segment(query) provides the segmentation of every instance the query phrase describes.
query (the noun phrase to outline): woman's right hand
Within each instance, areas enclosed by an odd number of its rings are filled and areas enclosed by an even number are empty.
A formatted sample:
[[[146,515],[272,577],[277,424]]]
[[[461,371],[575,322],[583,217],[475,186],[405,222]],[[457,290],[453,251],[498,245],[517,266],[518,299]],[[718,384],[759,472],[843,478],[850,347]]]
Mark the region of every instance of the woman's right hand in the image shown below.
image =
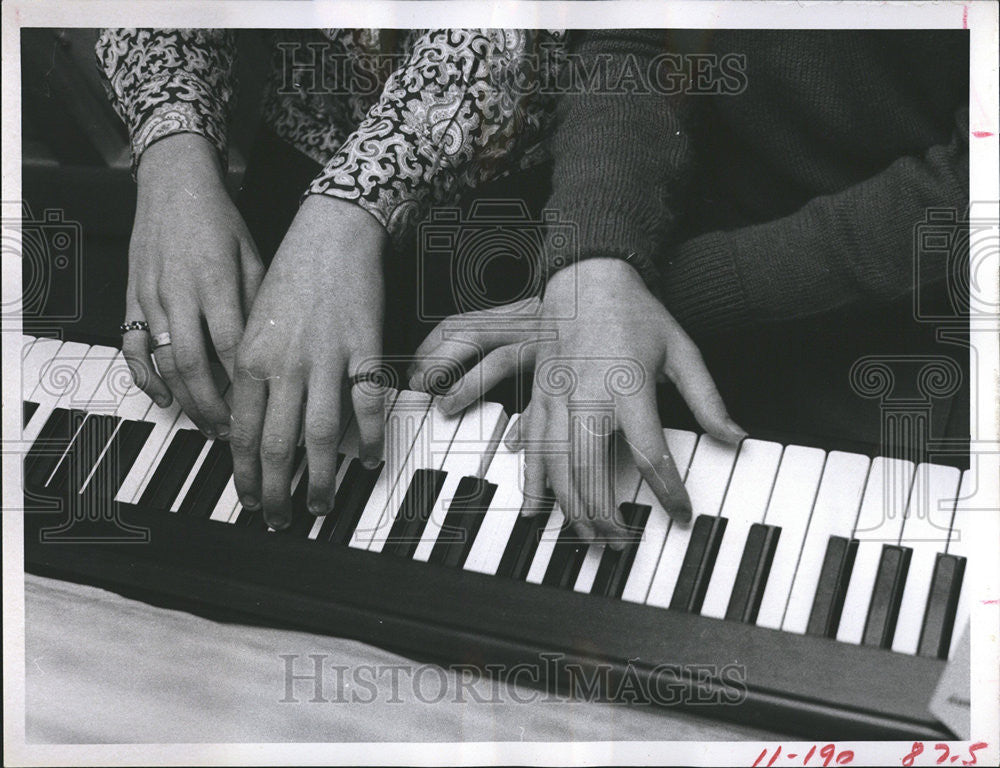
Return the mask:
[[[163,408],[175,397],[182,409],[208,437],[228,437],[231,413],[209,368],[208,342],[212,345],[231,379],[236,351],[243,334],[245,320],[265,270],[249,231],[225,188],[223,168],[213,144],[195,133],[169,135],[148,147],[141,158],[137,174],[138,190],[136,214],[130,244],[125,321],[146,320],[150,334],[133,330],[123,336],[123,352],[136,384]],[[150,337],[168,331],[172,343],[155,350],[155,368],[150,350]]]

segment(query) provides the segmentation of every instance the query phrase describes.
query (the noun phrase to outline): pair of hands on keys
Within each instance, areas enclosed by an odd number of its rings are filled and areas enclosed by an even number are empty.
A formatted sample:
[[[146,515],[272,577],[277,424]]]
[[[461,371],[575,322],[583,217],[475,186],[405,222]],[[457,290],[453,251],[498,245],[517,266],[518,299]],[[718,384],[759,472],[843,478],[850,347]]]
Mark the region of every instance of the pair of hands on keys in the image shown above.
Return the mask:
[[[502,308],[453,316],[439,325],[418,348],[410,386],[423,389],[428,370],[444,358],[472,366],[439,401],[445,412],[458,412],[474,402],[504,378],[532,368],[534,372],[531,401],[506,439],[510,450],[525,450],[524,514],[531,514],[547,508],[552,495],[580,536],[622,547],[624,540],[612,488],[614,435],[620,432],[642,476],[670,516],[685,523],[692,517],[691,503],[665,440],[654,393],[658,382],[672,381],[705,431],[724,442],[737,443],[747,434],[729,418],[722,400],[695,344],[645,285],[635,269],[622,260],[594,258],[567,267],[550,277],[543,299],[531,298]]]
[[[290,487],[296,446],[303,435],[309,468],[308,507],[317,516],[331,512],[342,414],[348,401],[358,422],[360,459],[369,466],[381,460],[385,403],[376,386],[348,386],[348,378],[375,371],[379,365],[384,307],[382,260],[388,237],[379,223],[359,206],[333,198],[310,195],[301,206],[266,273],[246,226],[227,193],[216,151],[203,137],[180,133],[157,142],[144,153],[138,171],[139,190],[135,224],[130,245],[126,318],[148,321],[151,334],[170,332],[172,344],[156,350],[154,367],[146,334],[125,334],[122,349],[137,384],[161,406],[177,403],[206,435],[231,440],[236,487],[244,507],[263,509],[267,524],[280,529],[291,521]],[[418,348],[409,386],[422,390],[432,360],[472,366],[438,402],[446,412],[460,412],[505,377],[534,367],[532,400],[508,440],[512,449],[525,449],[525,514],[537,510],[551,492],[582,537],[620,540],[612,491],[611,441],[616,430],[622,434],[644,479],[669,514],[680,520],[691,519],[691,504],[665,442],[656,406],[655,383],[669,379],[676,386],[703,428],[717,439],[736,443],[746,434],[732,422],[695,345],[627,263],[616,259],[590,259],[563,269],[550,279],[543,300],[529,299],[504,308],[454,316],[441,323]],[[232,380],[231,409],[209,369],[209,342]],[[552,386],[568,369],[572,387]]]

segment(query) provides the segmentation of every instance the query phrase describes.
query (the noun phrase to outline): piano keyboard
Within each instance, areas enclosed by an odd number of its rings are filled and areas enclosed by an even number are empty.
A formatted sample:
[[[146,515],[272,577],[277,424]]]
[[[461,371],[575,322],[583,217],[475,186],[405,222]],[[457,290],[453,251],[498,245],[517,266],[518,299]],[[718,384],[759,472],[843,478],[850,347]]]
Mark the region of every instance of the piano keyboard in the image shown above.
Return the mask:
[[[204,438],[176,406],[162,410],[130,383],[118,349],[23,337],[25,508],[40,512],[59,499],[62,511],[26,515],[27,568],[123,588],[136,578],[144,589],[257,613],[267,603],[278,618],[425,653],[424,634],[448,635],[460,657],[479,642],[497,652],[596,649],[601,657],[683,664],[689,657],[746,662],[747,703],[701,711],[749,721],[787,710],[794,716],[782,726],[831,737],[831,722],[847,737],[941,734],[925,707],[935,683],[969,619],[964,586],[968,519],[956,500],[971,493],[970,476],[954,468],[749,439],[736,448],[690,432],[666,429],[666,439],[692,499],[692,524],[672,524],[624,450],[619,451],[614,486],[620,514],[633,536],[623,550],[576,541],[557,504],[536,517],[520,517],[523,454],[509,452],[501,439],[514,423],[496,403],[482,403],[454,417],[443,416],[426,394],[402,390],[388,399],[385,461],[369,471],[356,459],[357,425],[344,429],[332,514],[317,519],[306,511],[307,466],[301,449],[292,487],[294,512],[290,528],[270,532],[260,514],[241,508],[235,492],[228,444]],[[71,547],[47,547],[39,536],[71,536],[86,543],[87,524],[104,521],[102,540]],[[354,623],[336,623],[304,604],[340,602]],[[124,548],[113,534],[147,527],[149,543]],[[382,634],[358,612],[388,625],[401,620],[408,634]],[[500,597],[530,604],[534,615],[512,616]],[[543,622],[566,612],[556,638]],[[188,556],[198,577],[169,562]],[[254,583],[233,586],[238,570]],[[217,594],[205,584],[219,575]],[[272,563],[272,583],[260,560]],[[794,679],[786,663],[808,679]]]

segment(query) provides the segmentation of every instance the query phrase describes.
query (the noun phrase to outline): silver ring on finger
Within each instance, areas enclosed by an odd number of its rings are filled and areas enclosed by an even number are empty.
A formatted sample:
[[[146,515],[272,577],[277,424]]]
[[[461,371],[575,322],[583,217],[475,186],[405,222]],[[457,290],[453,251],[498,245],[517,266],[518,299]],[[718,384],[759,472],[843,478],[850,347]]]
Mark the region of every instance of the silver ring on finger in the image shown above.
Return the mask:
[[[169,332],[162,332],[152,336],[150,345],[153,352],[162,347],[171,345],[172,343],[171,337]]]

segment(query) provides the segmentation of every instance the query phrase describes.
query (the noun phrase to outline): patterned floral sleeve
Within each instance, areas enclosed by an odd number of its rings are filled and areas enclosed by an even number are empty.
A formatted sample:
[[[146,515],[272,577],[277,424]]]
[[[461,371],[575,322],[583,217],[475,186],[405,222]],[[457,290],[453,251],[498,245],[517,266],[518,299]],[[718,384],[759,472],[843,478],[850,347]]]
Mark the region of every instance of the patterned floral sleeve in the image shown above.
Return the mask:
[[[230,30],[198,29],[103,29],[96,45],[98,66],[113,106],[126,125],[131,141],[133,173],[144,150],[156,140],[175,133],[192,132],[204,136],[218,149],[225,168],[227,155],[226,130],[236,88],[235,66],[235,33]]]
[[[431,205],[453,203],[461,192],[517,168],[537,162],[544,153],[542,141],[552,115],[553,98],[534,84],[548,80],[540,69],[558,67],[564,33],[503,29],[441,29],[426,31],[413,45],[408,60],[390,76],[377,103],[309,187],[306,194],[321,194],[352,200],[375,216],[397,242]]]

